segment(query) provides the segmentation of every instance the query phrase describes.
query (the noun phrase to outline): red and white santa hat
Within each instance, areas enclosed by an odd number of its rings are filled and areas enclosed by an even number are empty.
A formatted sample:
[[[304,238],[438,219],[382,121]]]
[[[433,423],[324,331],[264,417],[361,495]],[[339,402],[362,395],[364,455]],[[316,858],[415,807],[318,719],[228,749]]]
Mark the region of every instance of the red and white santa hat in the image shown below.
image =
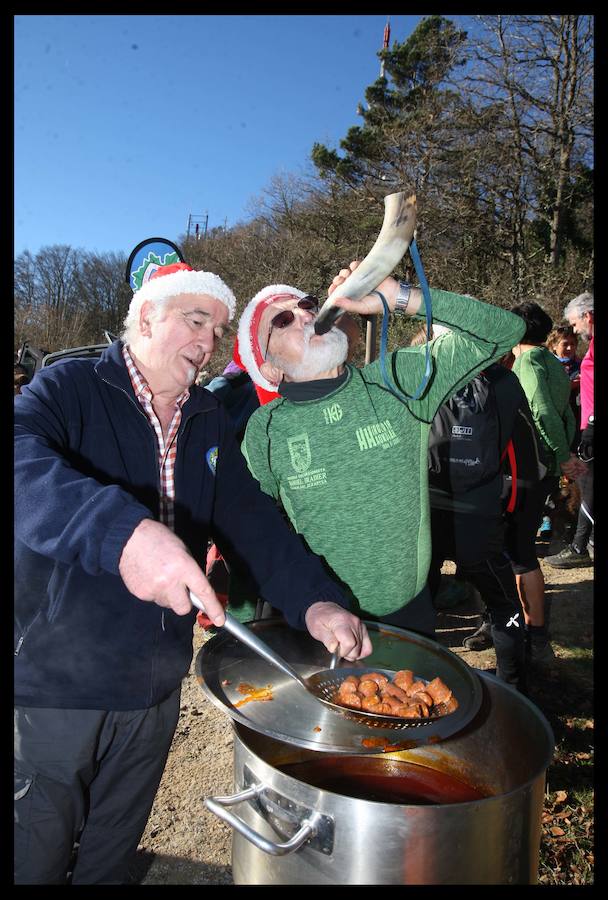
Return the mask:
[[[134,295],[138,301],[167,299],[184,293],[201,294],[206,294],[218,300],[226,306],[229,314],[229,320],[233,319],[236,309],[236,297],[220,277],[211,272],[197,271],[185,263],[179,263],[158,267],[150,277]]]
[[[238,333],[238,347],[241,360],[253,382],[266,391],[276,392],[277,386],[268,381],[261,373],[260,368],[264,360],[262,350],[259,343],[259,328],[261,317],[267,306],[280,299],[293,298],[299,300],[307,296],[306,293],[288,285],[279,284],[267,286],[257,293],[247,305],[239,320]]]

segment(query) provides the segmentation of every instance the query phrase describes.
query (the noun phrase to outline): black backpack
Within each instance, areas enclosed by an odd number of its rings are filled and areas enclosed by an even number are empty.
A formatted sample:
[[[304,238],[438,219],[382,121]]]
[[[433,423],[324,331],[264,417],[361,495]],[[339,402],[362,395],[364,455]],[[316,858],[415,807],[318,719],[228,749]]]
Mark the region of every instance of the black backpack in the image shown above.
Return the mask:
[[[502,470],[498,409],[493,385],[484,374],[480,373],[443,404],[433,420],[429,442],[429,484],[451,494],[465,493],[496,478]]]

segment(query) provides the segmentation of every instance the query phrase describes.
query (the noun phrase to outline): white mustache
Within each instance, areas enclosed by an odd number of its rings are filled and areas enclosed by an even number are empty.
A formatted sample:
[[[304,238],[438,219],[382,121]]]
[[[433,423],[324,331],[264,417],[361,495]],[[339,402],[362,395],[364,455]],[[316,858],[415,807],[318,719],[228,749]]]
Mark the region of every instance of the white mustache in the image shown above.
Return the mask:
[[[310,343],[311,338],[315,336],[314,321],[309,321],[304,324],[302,329],[303,333],[304,341],[307,345]],[[334,325],[326,334],[336,333],[339,329]]]

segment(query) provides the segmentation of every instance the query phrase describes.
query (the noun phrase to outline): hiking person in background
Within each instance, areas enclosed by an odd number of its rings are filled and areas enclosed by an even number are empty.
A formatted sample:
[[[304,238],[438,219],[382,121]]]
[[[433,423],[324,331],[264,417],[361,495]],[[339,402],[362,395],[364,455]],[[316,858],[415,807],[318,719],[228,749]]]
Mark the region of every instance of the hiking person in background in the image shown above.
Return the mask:
[[[133,295],[121,337],[96,359],[68,359],[41,370],[15,400],[15,839],[15,883],[66,884],[74,846],[79,844],[71,878],[72,884],[123,884],[147,820],[164,768],[179,715],[181,682],[191,666],[194,611],[189,592],[199,596],[216,627],[225,622],[224,610],[202,571],[208,539],[212,535],[222,552],[243,562],[264,598],[281,610],[294,628],[306,629],[329,649],[352,661],[370,654],[372,647],[364,624],[347,609],[349,599],[292,531],[249,473],[226,415],[212,394],[194,384],[198,370],[207,363],[236,306],[235,296],[218,276],[179,264],[162,267]]]
[[[462,643],[468,649],[477,649],[476,643],[487,634],[488,646],[495,645],[498,676],[525,692],[527,688],[524,623],[513,570],[504,549],[503,459],[521,399],[506,369],[493,364],[477,376],[442,407],[435,418],[431,432],[429,477],[433,554],[429,575],[430,591],[436,596],[440,582],[440,571],[445,558],[456,562],[459,576],[469,582],[479,591],[485,607],[480,627]],[[447,417],[449,431],[438,426]]]
[[[553,328],[546,341],[546,346],[562,364],[570,380],[571,391],[570,396],[570,404],[575,421],[575,432],[570,449],[574,451],[578,446],[580,439],[580,370],[581,360],[576,356],[577,338],[572,327],[568,325],[561,325]],[[538,534],[539,538],[549,540],[553,533],[552,512],[555,508],[555,503],[551,500],[546,506]]]
[[[517,377],[504,366],[491,364],[451,397],[439,410],[433,421],[429,443],[429,481],[431,516],[432,556],[428,581],[434,599],[438,596],[443,562],[448,558],[456,564],[459,577],[469,582],[478,590],[484,605],[481,624],[475,632],[464,639],[463,647],[474,650],[495,646],[498,676],[527,692],[524,621],[513,568],[505,549],[505,511],[514,512],[518,490],[525,489],[519,465],[511,462],[521,448],[512,439],[520,431],[518,419],[523,416],[528,423],[528,435],[536,442],[528,404]],[[505,475],[509,462],[519,477],[508,482],[512,490],[505,496]],[[541,476],[537,466],[531,470],[537,481]]]
[[[561,473],[574,480],[585,466],[570,449],[575,431],[575,423],[570,404],[570,382],[562,365],[544,345],[553,325],[552,319],[539,304],[531,301],[516,305],[511,311],[525,322],[525,334],[513,348],[514,361],[512,370],[519,379],[528,401],[539,439],[539,447],[543,464],[547,467],[547,473],[538,486],[538,490],[530,493],[525,522],[521,513],[517,522],[521,538],[527,533],[529,545],[534,540],[541,522],[546,499],[557,491]],[[554,656],[545,619],[545,581],[535,552],[525,560],[512,560],[530,642],[530,652],[532,660],[539,663],[550,662]]]
[[[547,348],[553,353],[563,366],[570,381],[571,388],[570,403],[575,420],[576,430],[571,449],[575,451],[580,440],[580,421],[581,417],[580,402],[580,378],[581,360],[576,354],[578,339],[571,324],[564,326],[558,326],[553,329],[547,339],[546,344]]]
[[[593,548],[593,532],[594,528],[593,509],[594,433],[594,298],[593,294],[586,292],[571,300],[564,309],[564,316],[569,322],[575,333],[587,341],[589,346],[580,365],[580,386],[581,434],[577,453],[584,466],[584,470],[579,480],[581,495],[581,502],[575,535],[570,544],[557,554],[545,558],[545,562],[552,567],[561,569],[592,565],[592,559],[587,549]]]
[[[552,329],[546,341],[546,346],[556,357],[562,364],[572,384],[572,390],[574,394],[578,394],[579,386],[581,361],[576,354],[578,340],[573,328],[571,325],[561,325]]]
[[[281,502],[292,524],[313,551],[323,556],[330,575],[349,589],[353,607],[364,617],[434,636],[436,615],[426,583],[431,552],[429,517],[427,451],[431,421],[441,404],[480,370],[506,352],[523,335],[523,323],[509,312],[468,297],[437,290],[431,291],[435,319],[452,329],[429,343],[430,376],[420,399],[399,399],[384,383],[381,358],[359,369],[345,362],[349,346],[345,335],[335,326],[323,335],[314,334],[317,301],[294,287],[272,284],[255,295],[241,315],[238,332],[240,356],[253,380],[266,389],[278,391],[279,397],[255,412],[249,420],[242,447],[251,470],[265,492]],[[426,347],[406,347],[392,352],[386,362],[395,387],[411,396],[426,373]],[[391,310],[419,316],[423,292],[389,277],[378,287]],[[372,294],[359,302],[340,297],[335,304],[346,311],[365,315],[383,312],[382,300]],[[329,292],[348,278],[358,264],[354,262],[334,279]]]

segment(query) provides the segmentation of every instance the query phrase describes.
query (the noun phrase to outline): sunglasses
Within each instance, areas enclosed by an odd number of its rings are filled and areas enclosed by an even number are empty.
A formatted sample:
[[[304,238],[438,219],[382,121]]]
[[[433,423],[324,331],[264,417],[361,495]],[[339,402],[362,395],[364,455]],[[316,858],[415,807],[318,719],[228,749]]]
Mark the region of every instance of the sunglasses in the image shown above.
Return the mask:
[[[295,314],[292,308],[281,311],[271,320],[267,343],[263,359],[266,360],[270,339],[273,329],[284,329],[290,326],[295,320]],[[308,295],[298,300],[297,307],[304,310],[317,313],[320,305],[317,298],[311,295]]]

